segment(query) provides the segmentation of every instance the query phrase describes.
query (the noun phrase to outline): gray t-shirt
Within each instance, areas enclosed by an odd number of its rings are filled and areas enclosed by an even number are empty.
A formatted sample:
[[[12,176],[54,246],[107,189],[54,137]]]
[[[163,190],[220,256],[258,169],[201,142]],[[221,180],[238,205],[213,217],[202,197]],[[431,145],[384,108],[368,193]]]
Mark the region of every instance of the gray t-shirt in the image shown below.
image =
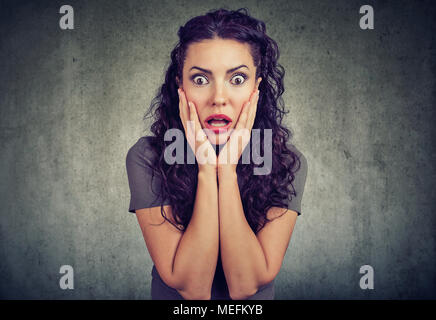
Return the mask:
[[[126,159],[126,164],[129,186],[131,194],[129,212],[134,213],[136,209],[156,207],[170,204],[168,199],[162,200],[162,196],[160,193],[161,182],[159,177],[155,173],[152,180],[152,170],[151,165],[156,156],[150,145],[150,137],[141,137],[128,151]],[[301,204],[307,173],[307,161],[303,154],[291,144],[288,144],[289,148],[300,158],[300,168],[295,174],[295,178],[293,184],[296,194],[288,204],[288,209],[296,211],[300,216],[301,212]],[[152,280],[151,293],[152,299],[177,300],[184,299],[175,289],[168,286],[163,282],[155,266],[152,267]],[[226,300],[230,298],[219,254],[215,275],[212,286],[211,299],[216,300]],[[260,288],[256,294],[248,298],[250,300],[266,300],[274,298],[274,280]]]

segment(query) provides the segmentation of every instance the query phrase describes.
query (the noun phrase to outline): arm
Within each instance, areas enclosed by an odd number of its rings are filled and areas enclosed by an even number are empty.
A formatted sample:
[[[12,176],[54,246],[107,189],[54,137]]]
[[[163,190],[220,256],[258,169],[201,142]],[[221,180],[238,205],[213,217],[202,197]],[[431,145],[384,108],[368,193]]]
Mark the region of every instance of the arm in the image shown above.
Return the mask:
[[[216,267],[218,255],[218,196],[216,171],[205,171],[199,171],[197,190],[193,213],[189,224],[183,233],[177,229],[167,221],[159,225],[163,219],[159,207],[137,210],[137,216],[149,252],[163,281],[169,286],[174,288],[186,299],[210,299],[211,289]],[[167,217],[172,218],[171,206],[166,206]]]
[[[239,191],[236,171],[223,168],[218,170],[219,188],[218,192],[219,198],[219,221],[221,257],[231,299],[244,299],[256,293],[259,287],[272,281],[279,272],[298,215],[295,211],[287,210],[286,214],[280,215],[287,209],[279,208],[271,208],[268,214],[268,219],[276,218],[264,226],[256,235],[251,229],[245,217]]]

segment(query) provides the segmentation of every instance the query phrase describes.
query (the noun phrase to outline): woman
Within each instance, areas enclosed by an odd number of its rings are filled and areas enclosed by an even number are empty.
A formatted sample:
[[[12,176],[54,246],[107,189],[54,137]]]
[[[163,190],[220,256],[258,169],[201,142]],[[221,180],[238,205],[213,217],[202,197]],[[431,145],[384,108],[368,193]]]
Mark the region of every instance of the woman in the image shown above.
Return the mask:
[[[291,133],[280,124],[285,113],[282,99],[284,70],[277,62],[279,55],[277,43],[266,35],[264,23],[249,16],[246,9],[231,11],[220,9],[192,19],[179,29],[179,42],[171,54],[171,63],[167,71],[165,81],[146,116],[153,113],[155,121],[151,128],[153,137],[143,137],[129,150],[126,161],[131,197],[129,211],[136,214],[149,252],[154,263],[152,274],[152,299],[274,299],[273,281],[280,269],[298,215],[307,171],[306,159],[288,140]],[[241,155],[249,150],[247,140],[253,140],[255,130],[260,133],[258,147],[261,154],[272,156],[269,169],[262,174],[254,174],[261,165],[255,161],[243,162]],[[168,161],[170,142],[165,133],[178,128],[188,143],[181,162]],[[189,155],[195,156],[195,161],[189,161]],[[243,143],[237,143],[240,136]]]

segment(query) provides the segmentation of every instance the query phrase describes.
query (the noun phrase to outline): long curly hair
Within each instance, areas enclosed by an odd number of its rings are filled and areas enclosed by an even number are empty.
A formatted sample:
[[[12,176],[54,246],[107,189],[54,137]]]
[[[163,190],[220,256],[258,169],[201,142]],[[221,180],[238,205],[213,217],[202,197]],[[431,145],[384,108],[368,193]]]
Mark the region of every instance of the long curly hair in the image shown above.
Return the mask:
[[[246,219],[255,234],[268,222],[267,213],[271,207],[287,208],[287,204],[296,193],[292,183],[295,177],[294,173],[299,169],[300,161],[297,155],[288,148],[287,142],[292,136],[291,132],[281,124],[284,115],[288,113],[285,109],[281,96],[284,91],[283,80],[285,72],[283,67],[278,63],[279,53],[277,43],[266,34],[265,23],[250,16],[247,9],[243,8],[233,11],[221,8],[193,18],[178,30],[179,41],[171,53],[171,62],[167,70],[164,83],[160,88],[157,95],[152,101],[150,107],[144,116],[144,120],[153,119],[151,131],[154,135],[150,140],[151,146],[156,156],[153,165],[153,178],[156,173],[162,181],[160,193],[171,205],[175,224],[170,220],[161,206],[162,216],[181,231],[186,229],[193,212],[198,180],[197,181],[198,169],[197,162],[193,164],[167,164],[164,158],[164,149],[173,142],[164,140],[165,131],[172,128],[178,128],[184,133],[183,127],[179,114],[179,102],[176,79],[182,79],[182,72],[188,46],[193,43],[215,38],[230,39],[249,44],[256,70],[256,78],[263,77],[259,87],[260,95],[253,129],[272,129],[272,167],[269,175],[254,175],[253,170],[256,164],[242,164],[240,158],[237,167],[237,174],[241,181],[241,198]],[[260,152],[264,154],[264,137],[261,133]]]

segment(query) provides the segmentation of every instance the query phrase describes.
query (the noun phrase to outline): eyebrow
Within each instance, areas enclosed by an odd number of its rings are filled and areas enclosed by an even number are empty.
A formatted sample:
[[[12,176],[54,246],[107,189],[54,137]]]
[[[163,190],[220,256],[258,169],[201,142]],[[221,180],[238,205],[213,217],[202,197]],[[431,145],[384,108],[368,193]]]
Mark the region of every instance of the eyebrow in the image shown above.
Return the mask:
[[[188,71],[194,70],[192,69],[197,69],[208,74],[212,74],[213,73],[209,70],[195,66],[194,66]],[[240,68],[244,67],[248,69],[250,69],[245,65],[241,65],[239,66],[238,66],[234,68],[227,70],[226,74],[228,74]]]

